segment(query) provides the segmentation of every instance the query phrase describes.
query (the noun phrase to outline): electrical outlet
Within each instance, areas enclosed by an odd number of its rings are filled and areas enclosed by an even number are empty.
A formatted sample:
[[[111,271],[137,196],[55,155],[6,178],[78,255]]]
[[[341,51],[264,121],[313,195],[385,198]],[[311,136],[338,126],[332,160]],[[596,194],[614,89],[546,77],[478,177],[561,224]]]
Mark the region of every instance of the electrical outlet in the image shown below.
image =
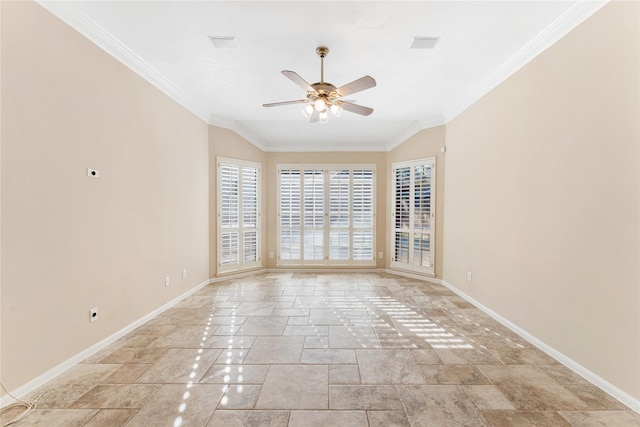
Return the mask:
[[[91,323],[97,320],[98,318],[98,309],[99,308],[95,307],[91,309],[90,310],[90,321]]]
[[[165,286],[169,286],[170,284],[170,276],[166,275],[168,276],[165,276]]]
[[[269,252],[269,258],[272,259],[274,258],[274,252]]]
[[[187,269],[183,269],[182,272],[182,278],[185,279],[187,278]]]
[[[467,278],[468,282],[472,282],[472,273],[470,272],[467,273]]]
[[[379,252],[378,254],[378,258],[381,259],[383,258],[383,252]]]

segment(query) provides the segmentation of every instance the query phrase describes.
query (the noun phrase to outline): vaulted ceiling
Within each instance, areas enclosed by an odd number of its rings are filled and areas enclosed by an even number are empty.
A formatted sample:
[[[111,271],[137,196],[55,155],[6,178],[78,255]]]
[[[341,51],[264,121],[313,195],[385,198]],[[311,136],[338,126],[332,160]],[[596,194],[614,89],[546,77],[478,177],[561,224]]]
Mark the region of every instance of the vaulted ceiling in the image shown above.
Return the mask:
[[[64,1],[39,1],[43,6],[208,123],[231,129],[266,151],[388,150],[422,129],[446,123],[604,5],[606,1]],[[303,116],[299,105],[264,108],[263,103],[304,99],[305,91],[281,74],[281,70],[293,70],[309,83],[320,82],[320,60],[314,51],[319,45],[330,48],[324,64],[324,80],[340,86],[366,75],[373,76],[377,86],[349,96],[350,100],[375,109],[370,116],[362,116],[347,112],[325,124],[311,123]],[[415,37],[435,37],[437,41],[432,49],[411,49]],[[211,37],[235,37],[236,48],[218,48],[211,42]]]

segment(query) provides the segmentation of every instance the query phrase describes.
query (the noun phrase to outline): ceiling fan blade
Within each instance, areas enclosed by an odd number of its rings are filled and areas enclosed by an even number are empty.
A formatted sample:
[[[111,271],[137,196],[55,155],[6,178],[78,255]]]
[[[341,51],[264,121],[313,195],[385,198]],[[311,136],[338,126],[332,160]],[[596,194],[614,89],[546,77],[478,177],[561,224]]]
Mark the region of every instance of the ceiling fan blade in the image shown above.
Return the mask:
[[[302,100],[298,100],[290,101],[279,102],[273,103],[263,104],[263,107],[270,107],[286,105],[297,104],[307,103],[309,101],[306,99]]]
[[[309,122],[311,123],[315,123],[319,122],[319,118],[320,114],[317,110],[314,109],[311,115]]]
[[[376,86],[376,82],[371,76],[365,76],[361,78],[346,84],[336,89],[336,91],[340,97],[342,97]]]
[[[281,73],[298,85],[306,91],[309,92],[314,92],[315,90],[314,88],[295,72],[293,71],[287,70],[283,70]]]
[[[365,116],[369,115],[373,112],[372,108],[359,105],[344,101],[340,101],[339,103],[335,103],[337,104],[345,110],[358,114]]]

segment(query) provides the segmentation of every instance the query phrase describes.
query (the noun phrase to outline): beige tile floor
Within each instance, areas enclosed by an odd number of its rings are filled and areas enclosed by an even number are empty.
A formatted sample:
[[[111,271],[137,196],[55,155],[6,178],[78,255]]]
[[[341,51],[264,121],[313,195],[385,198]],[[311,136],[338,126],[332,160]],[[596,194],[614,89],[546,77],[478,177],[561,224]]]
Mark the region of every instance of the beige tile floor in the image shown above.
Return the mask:
[[[384,274],[308,274],[282,273],[258,275],[209,285],[32,393],[42,395],[38,409],[18,426],[23,426],[330,426],[640,426],[640,416],[440,285]]]

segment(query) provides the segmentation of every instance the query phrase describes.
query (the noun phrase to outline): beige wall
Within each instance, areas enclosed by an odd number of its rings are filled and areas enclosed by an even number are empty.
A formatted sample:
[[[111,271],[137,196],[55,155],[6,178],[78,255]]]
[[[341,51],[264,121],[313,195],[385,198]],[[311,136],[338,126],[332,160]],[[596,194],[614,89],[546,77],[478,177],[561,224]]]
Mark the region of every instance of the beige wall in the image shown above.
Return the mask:
[[[436,157],[436,217],[435,240],[435,278],[442,278],[443,265],[444,219],[444,202],[445,190],[444,185],[445,161],[446,155],[441,153],[441,148],[445,146],[445,126],[439,126],[433,128],[422,130],[399,146],[390,151],[387,156],[387,167],[388,171],[386,191],[387,200],[391,200],[392,190],[392,163],[431,157]],[[386,230],[389,235],[392,229],[391,206],[387,208]],[[388,269],[390,263],[390,255],[386,260],[385,264]]]
[[[38,5],[31,2],[0,2],[2,56],[1,99],[2,201],[1,272],[1,380],[9,390],[17,388],[95,344],[208,279],[208,126]],[[98,306],[99,320],[89,323],[89,309]],[[86,168],[100,169],[100,179],[86,177]],[[165,288],[164,275],[171,275],[171,285]],[[188,279],[182,279],[181,269],[188,269]]]
[[[217,156],[233,159],[256,162],[262,164],[262,194],[265,195],[268,183],[265,168],[267,154],[231,130],[209,125],[209,186],[210,190],[209,203],[210,216],[209,229],[209,261],[210,277],[214,278],[217,274],[217,216],[218,212],[217,201]],[[266,223],[267,201],[263,196],[261,206],[261,222],[263,229]],[[267,243],[263,237],[260,250],[263,266],[266,265],[266,249]]]
[[[640,395],[640,309],[639,114],[639,2],[615,2],[609,4],[451,122],[446,125],[447,151],[444,252],[444,279],[536,337],[637,399]],[[467,271],[473,271],[473,283],[466,282]]]
[[[376,164],[376,199],[376,259],[378,268],[383,268],[386,257],[387,259],[385,226],[386,218],[386,195],[384,191],[387,174],[386,169],[386,153],[382,152],[301,152],[297,153],[269,152],[267,158],[267,213],[267,250],[277,253],[277,164]],[[267,267],[271,268],[276,267],[276,258],[267,260]],[[377,252],[384,252],[384,259],[377,258]]]

